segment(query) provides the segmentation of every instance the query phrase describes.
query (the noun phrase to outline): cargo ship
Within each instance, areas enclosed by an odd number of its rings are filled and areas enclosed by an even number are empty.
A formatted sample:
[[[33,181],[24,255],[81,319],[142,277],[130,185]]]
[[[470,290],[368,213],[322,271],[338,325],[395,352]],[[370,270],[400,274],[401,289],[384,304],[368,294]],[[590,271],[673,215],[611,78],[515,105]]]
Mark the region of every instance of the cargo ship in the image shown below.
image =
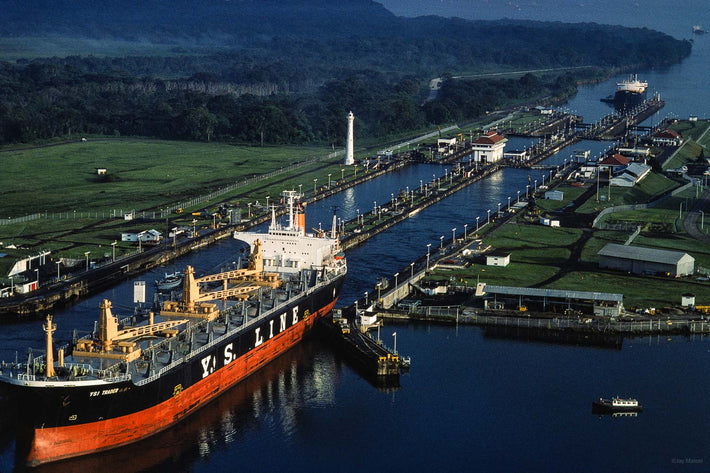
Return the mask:
[[[630,76],[628,78],[617,83],[617,88],[615,94],[601,100],[601,101],[612,104],[618,109],[627,109],[632,108],[642,103],[646,100],[646,92],[648,87],[648,83],[644,81],[640,81],[636,75]]]
[[[18,419],[17,460],[32,466],[107,450],[135,442],[171,427],[299,342],[318,320],[331,311],[341,290],[347,271],[346,261],[335,235],[317,237],[305,232],[305,217],[298,202],[301,196],[294,191],[286,191],[283,199],[288,208],[288,225],[278,224],[272,208],[272,221],[267,233],[235,232],[233,236],[251,245],[247,267],[196,278],[192,266],[185,267],[181,300],[166,300],[158,313],[150,313],[146,321],[134,316],[122,318],[113,315],[111,301],[103,300],[100,306],[100,316],[91,333],[81,337],[75,335],[71,343],[54,351],[52,335],[57,326],[49,315],[43,327],[46,339],[45,353],[36,357],[31,352],[26,362],[1,363],[0,386],[17,404]]]

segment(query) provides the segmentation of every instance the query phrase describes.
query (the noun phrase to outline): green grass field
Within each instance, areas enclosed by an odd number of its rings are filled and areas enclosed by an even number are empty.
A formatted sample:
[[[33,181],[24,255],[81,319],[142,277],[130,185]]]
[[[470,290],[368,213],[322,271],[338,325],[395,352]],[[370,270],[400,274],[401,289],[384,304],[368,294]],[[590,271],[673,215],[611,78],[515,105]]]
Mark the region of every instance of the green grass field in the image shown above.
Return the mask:
[[[4,183],[0,193],[3,202],[1,218],[16,217],[40,212],[99,211],[121,208],[141,210],[160,207],[228,185],[249,176],[263,174],[315,156],[327,154],[328,150],[320,148],[282,147],[251,147],[201,143],[133,140],[95,140],[21,151],[7,151],[0,154],[4,175]],[[97,175],[96,168],[107,168],[107,174],[102,177]]]

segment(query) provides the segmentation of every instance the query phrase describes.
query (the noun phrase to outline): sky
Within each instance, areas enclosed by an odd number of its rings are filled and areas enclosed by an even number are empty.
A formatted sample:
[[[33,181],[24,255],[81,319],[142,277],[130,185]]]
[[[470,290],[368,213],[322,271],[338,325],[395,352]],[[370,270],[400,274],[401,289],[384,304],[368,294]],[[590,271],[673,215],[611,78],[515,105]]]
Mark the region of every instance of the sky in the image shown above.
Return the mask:
[[[606,24],[618,24],[626,26],[646,27],[665,32],[679,38],[690,38],[693,24],[702,24],[706,29],[710,28],[710,0],[516,0],[376,0],[394,13],[401,16],[435,15],[447,17],[455,16],[468,19],[493,19],[506,18],[572,22],[594,22]]]

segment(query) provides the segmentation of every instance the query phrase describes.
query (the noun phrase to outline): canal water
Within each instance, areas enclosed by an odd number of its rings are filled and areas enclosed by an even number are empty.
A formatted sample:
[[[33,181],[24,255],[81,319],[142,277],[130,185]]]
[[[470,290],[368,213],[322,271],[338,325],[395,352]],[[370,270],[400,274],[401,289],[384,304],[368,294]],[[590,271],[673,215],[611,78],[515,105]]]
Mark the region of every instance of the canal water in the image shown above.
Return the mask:
[[[704,369],[710,349],[708,338],[664,337],[628,339],[619,345],[594,347],[583,344],[551,343],[493,335],[474,327],[409,324],[384,326],[381,337],[391,346],[396,332],[399,352],[412,358],[412,371],[402,377],[400,389],[385,391],[375,389],[318,339],[308,340],[177,427],[125,449],[50,466],[39,471],[97,471],[115,467],[128,472],[315,471],[534,471],[557,472],[642,471],[646,472],[707,471],[710,460],[710,435],[707,428],[710,415],[704,407],[710,388]],[[442,235],[450,240],[454,226],[458,235],[474,228],[476,215],[481,221],[522,192],[530,179],[540,181],[547,172],[507,169],[469,187],[348,252],[349,275],[339,304],[347,305],[373,287],[378,276],[390,277],[426,252],[428,242],[435,250]],[[693,55],[681,64],[664,70],[638,71],[639,76],[660,92],[667,105],[653,121],[670,114],[707,116],[710,98],[704,83],[710,61],[709,38],[699,37],[695,43]],[[388,175],[307,207],[307,226],[329,228],[334,205],[340,218],[349,219],[391,199],[391,194],[443,175],[451,166],[419,165]],[[89,332],[98,313],[99,300],[108,297],[123,314],[131,308],[133,281],[129,281],[56,314],[57,340],[70,340],[74,328]],[[229,239],[139,278],[148,283],[187,264],[209,273],[238,259],[240,243]],[[0,360],[25,359],[27,346],[41,350],[43,337],[40,321],[1,326],[0,335]],[[610,111],[599,99],[613,92],[616,78],[583,89],[565,106],[592,122]],[[646,406],[638,417],[600,418],[591,414],[591,401],[599,396],[634,395]],[[11,471],[14,463],[14,442],[11,431],[0,434],[0,471]],[[575,145],[575,149],[589,148],[597,155],[609,144],[592,142]],[[572,153],[568,148],[545,162],[560,165]]]

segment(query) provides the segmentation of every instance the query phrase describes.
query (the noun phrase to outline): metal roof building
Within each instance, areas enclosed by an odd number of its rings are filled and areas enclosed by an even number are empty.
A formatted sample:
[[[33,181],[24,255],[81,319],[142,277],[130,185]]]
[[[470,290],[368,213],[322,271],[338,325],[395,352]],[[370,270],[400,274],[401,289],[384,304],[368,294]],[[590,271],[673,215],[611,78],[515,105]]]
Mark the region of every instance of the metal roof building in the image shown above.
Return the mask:
[[[656,274],[660,273],[672,276],[678,276],[693,275],[695,258],[683,252],[608,243],[598,253],[600,258],[599,263],[600,267],[641,274]]]
[[[501,286],[483,284],[479,293],[487,299],[484,303],[485,308],[501,308],[518,309],[523,306],[542,311],[563,312],[570,309],[583,313],[590,314],[612,316],[618,316],[623,310],[623,294],[572,290],[537,288]]]

